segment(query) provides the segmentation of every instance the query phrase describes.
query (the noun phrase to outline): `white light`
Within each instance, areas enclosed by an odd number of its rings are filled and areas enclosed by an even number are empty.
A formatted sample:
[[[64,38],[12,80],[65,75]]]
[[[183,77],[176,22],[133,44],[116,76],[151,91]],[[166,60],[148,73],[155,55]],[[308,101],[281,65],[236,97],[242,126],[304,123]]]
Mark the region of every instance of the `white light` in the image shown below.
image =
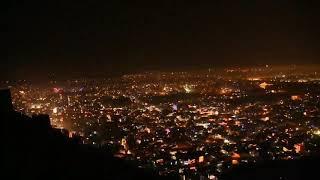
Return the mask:
[[[53,113],[56,114],[57,112],[57,107],[53,108]]]
[[[213,175],[209,175],[209,179],[212,180],[217,180],[217,177]]]

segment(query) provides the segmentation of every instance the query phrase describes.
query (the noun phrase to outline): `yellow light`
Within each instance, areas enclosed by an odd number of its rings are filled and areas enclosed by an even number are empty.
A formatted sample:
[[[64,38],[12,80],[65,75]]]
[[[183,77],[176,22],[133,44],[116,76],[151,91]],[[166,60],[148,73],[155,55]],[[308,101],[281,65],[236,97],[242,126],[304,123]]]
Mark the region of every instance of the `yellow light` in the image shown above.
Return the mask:
[[[200,163],[204,162],[204,156],[200,156],[198,162],[199,160],[199,164]]]
[[[320,136],[320,130],[314,130],[313,133],[315,135]]]
[[[301,97],[297,95],[293,95],[292,97],[291,95],[291,99],[294,101],[301,100]]]
[[[262,79],[260,78],[248,78],[249,81],[260,81]]]
[[[185,84],[187,85],[184,85],[184,89],[186,92],[187,93],[193,92],[192,91],[192,90],[189,85]]]
[[[220,90],[220,94],[230,94],[233,90],[230,88],[221,88]]]
[[[239,164],[239,161],[237,160],[232,160],[232,164],[235,165]]]
[[[287,149],[289,148],[283,147],[283,151],[286,152],[291,152],[291,150]]]
[[[267,86],[271,86],[273,84],[269,84],[265,82],[262,83],[258,86],[263,89],[266,89]]]

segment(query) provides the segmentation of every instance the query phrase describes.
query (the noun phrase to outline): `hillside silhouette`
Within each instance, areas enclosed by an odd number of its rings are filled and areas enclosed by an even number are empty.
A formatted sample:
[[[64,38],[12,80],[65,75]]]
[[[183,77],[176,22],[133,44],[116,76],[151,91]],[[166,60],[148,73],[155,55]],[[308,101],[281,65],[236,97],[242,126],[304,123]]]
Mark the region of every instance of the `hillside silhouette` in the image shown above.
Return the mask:
[[[9,90],[0,90],[0,118],[3,124],[4,139],[4,151],[2,161],[5,168],[4,171],[5,179],[71,179],[161,179],[154,171],[139,168],[133,163],[116,158],[109,152],[105,149],[95,148],[80,143],[80,137],[69,138],[67,130],[56,129],[51,127],[49,115],[37,115],[30,117],[13,110],[12,105],[11,98]]]

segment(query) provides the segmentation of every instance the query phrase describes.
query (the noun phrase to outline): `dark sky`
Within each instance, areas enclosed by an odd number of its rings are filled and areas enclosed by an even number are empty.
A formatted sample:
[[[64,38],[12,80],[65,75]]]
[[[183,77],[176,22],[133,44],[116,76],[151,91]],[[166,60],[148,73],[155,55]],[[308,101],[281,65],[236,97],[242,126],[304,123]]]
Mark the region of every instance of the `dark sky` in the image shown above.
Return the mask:
[[[62,77],[71,77],[75,75],[86,75],[99,74],[108,75],[142,70],[191,68],[219,66],[230,66],[277,63],[319,63],[320,51],[319,38],[320,26],[319,20],[320,13],[317,1],[287,0],[262,0],[256,1],[250,0],[238,1],[214,0],[210,3],[201,3],[201,1],[193,1],[189,3],[182,1],[140,1],[128,3],[120,0],[90,1],[81,1],[56,0],[35,2],[31,1],[19,2],[13,2],[7,7],[8,17],[8,57],[1,62],[1,76],[5,78],[34,78],[45,77],[52,73]]]

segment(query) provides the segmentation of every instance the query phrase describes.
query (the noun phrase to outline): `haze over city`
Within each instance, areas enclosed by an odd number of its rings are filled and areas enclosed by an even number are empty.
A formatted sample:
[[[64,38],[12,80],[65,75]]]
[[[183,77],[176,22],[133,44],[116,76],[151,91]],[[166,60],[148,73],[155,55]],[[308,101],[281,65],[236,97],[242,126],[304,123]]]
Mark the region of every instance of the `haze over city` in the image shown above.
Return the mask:
[[[2,63],[1,77],[16,78],[27,77],[36,79],[54,74],[59,77],[89,75],[109,75],[140,71],[193,68],[204,67],[253,65],[276,64],[312,64],[319,63],[319,28],[318,24],[319,14],[315,1],[240,1],[236,2],[216,1],[208,3],[202,2],[165,1],[158,2],[142,1],[135,3],[126,3],[112,0],[107,2],[75,2],[58,1],[50,2],[11,2],[7,10],[8,20],[8,56]]]

